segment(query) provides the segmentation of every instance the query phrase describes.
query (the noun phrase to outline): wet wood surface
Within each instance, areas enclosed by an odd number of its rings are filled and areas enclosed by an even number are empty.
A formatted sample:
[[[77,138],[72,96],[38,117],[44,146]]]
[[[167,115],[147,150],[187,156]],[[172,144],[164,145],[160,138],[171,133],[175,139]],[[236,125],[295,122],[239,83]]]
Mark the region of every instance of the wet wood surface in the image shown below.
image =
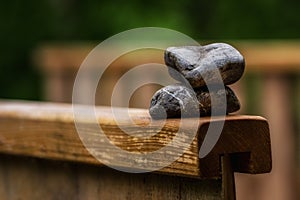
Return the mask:
[[[90,154],[82,143],[75,127],[72,106],[68,104],[25,102],[4,102],[0,102],[0,152],[8,154],[27,156],[57,160],[69,161],[92,164],[101,166],[102,164]],[[202,159],[199,159],[199,150],[210,124],[216,123],[220,123],[221,118],[200,118],[198,132],[192,140],[190,147],[184,152],[180,158],[170,165],[158,171],[160,172],[171,174],[201,178],[216,178],[220,177],[220,155],[227,154],[232,154],[233,161],[233,170],[237,172],[256,174],[269,172],[271,169],[271,156],[269,130],[267,121],[264,118],[256,116],[244,116],[226,116],[225,123],[220,138],[210,153]],[[129,112],[133,121],[139,126],[134,126],[130,120],[125,119],[119,123],[119,128],[109,107],[95,107],[96,117],[100,125],[111,142],[123,149],[134,152],[148,152],[159,149],[165,145],[169,144],[177,133],[180,123],[180,119],[167,119],[161,130],[156,134],[158,121],[154,121],[148,126],[151,121],[147,110],[141,109],[130,109]],[[132,163],[125,158],[117,162],[108,158],[107,163],[111,162],[121,167],[132,167]],[[86,138],[92,141],[97,139],[97,133],[94,129],[86,130]],[[146,132],[154,135],[145,140],[132,135]],[[102,146],[97,146],[102,152],[112,147],[103,142]],[[83,118],[80,122],[88,127],[91,123],[89,119]],[[122,131],[122,127],[129,127],[131,136],[129,136]],[[182,130],[186,134],[182,137],[189,137],[188,130]],[[178,148],[175,143],[173,146],[174,151]],[[119,108],[120,112],[125,109]]]

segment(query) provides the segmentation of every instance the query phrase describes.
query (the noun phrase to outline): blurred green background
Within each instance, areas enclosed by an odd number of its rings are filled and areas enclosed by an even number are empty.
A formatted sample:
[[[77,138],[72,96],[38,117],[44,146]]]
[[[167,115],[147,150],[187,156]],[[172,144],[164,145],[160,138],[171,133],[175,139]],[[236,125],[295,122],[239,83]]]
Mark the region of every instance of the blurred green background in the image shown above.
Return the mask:
[[[0,8],[0,98],[38,100],[44,100],[44,75],[33,61],[33,54],[37,48],[44,44],[77,43],[89,41],[96,44],[115,34],[133,28],[149,26],[168,28],[179,31],[199,41],[258,40],[263,47],[265,40],[280,40],[300,43],[300,1],[292,0],[247,0],[241,1],[225,0],[181,0],[171,1],[154,0],[150,1],[92,0],[81,1],[69,0],[45,0],[41,1],[1,0]],[[244,83],[247,90],[245,94],[247,101],[245,113],[266,116],[270,123],[273,159],[273,173],[264,180],[254,179],[257,177],[249,177],[249,183],[243,186],[248,190],[247,196],[257,195],[260,189],[266,191],[267,195],[272,197],[282,192],[283,195],[291,194],[300,196],[299,190],[300,184],[300,92],[300,81],[299,66],[295,66],[296,73],[287,70],[286,74],[279,72],[272,74],[273,68],[269,67],[268,75],[261,73],[246,74]],[[264,94],[266,87],[272,94],[271,98]],[[276,199],[299,199],[285,196],[281,198]],[[263,82],[263,78],[269,79]],[[251,57],[257,59],[256,55]],[[273,83],[274,87],[270,87]],[[265,183],[266,187],[262,187]],[[237,191],[241,191],[240,187]]]
[[[300,17],[299,13],[300,1],[290,0],[255,0],[235,1],[231,0],[223,1],[219,0],[211,1],[188,0],[166,1],[157,0],[147,1],[95,0],[80,1],[70,0],[58,0],[30,1],[11,0],[1,2],[0,11],[1,28],[0,35],[0,89],[1,93],[0,98],[17,98],[38,100],[42,99],[41,86],[41,77],[37,70],[32,63],[32,52],[36,46],[45,41],[71,41],[86,40],[101,41],[112,35],[131,28],[147,26],[155,26],[169,28],[179,31],[199,40],[218,39],[281,39],[298,38],[300,34]]]

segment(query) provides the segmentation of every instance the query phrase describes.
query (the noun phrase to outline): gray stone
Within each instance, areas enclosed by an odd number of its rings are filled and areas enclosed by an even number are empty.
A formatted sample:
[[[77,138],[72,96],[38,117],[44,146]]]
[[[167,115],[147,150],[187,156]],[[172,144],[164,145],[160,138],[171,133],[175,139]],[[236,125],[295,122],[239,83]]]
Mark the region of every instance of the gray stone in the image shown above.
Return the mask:
[[[235,94],[230,88],[226,86],[222,89],[217,87],[216,90],[209,92],[206,87],[196,89],[195,92],[187,87],[179,84],[175,84],[164,87],[156,92],[153,96],[151,101],[150,106],[149,112],[152,118],[157,119],[169,118],[190,117],[199,117],[199,112],[201,116],[207,116],[211,115],[211,96],[214,100],[214,110],[217,112],[213,113],[217,115],[231,113],[236,111],[240,109],[240,104]],[[227,109],[225,113],[222,113],[225,105]],[[226,95],[226,104],[222,95]]]
[[[233,47],[227,44],[221,43],[215,43],[204,46],[194,46],[172,47],[167,48],[165,52],[165,61],[166,65],[176,70],[181,73],[184,77],[190,83],[193,88],[201,87],[206,85],[223,84],[228,85],[238,81],[241,77],[244,71],[245,66],[245,62],[243,56]],[[182,82],[182,78],[178,76],[170,70],[169,71],[170,75],[174,78]],[[221,77],[218,75],[219,73]]]
[[[202,116],[206,116],[211,115],[212,107],[212,103],[211,99],[215,99],[214,100],[213,104],[215,113],[212,113],[217,115],[222,114],[226,114],[235,112],[239,110],[240,108],[240,104],[238,99],[234,92],[227,86],[223,87],[225,88],[216,88],[216,90],[210,91],[205,87],[196,89],[195,90],[199,103],[199,107],[201,115]],[[226,102],[224,101],[224,97],[226,97]],[[223,110],[225,106],[226,110]]]
[[[198,112],[199,108],[198,109],[199,104],[196,95],[194,91],[181,84],[173,84],[175,85],[170,85],[162,88],[156,92],[153,96],[151,100],[149,112],[153,119],[174,118],[181,117],[181,112],[184,117],[197,117],[199,116]]]

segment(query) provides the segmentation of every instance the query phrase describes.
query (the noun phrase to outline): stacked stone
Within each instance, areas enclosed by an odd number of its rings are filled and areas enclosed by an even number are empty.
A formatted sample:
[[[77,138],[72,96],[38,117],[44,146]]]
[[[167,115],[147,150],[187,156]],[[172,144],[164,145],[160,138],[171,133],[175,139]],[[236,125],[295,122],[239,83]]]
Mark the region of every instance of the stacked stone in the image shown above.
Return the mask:
[[[203,46],[170,47],[165,50],[165,62],[169,69],[169,74],[181,83],[174,84],[164,87],[156,92],[152,98],[149,111],[153,119],[185,117],[193,117],[204,116],[208,116],[212,114],[212,103],[211,99],[214,99],[214,113],[226,114],[234,112],[240,109],[240,103],[234,92],[227,86],[234,83],[240,79],[244,71],[245,65],[244,59],[240,52],[230,45],[222,43],[216,43]],[[226,105],[223,98],[226,97]],[[224,113],[224,108],[226,108],[226,112]]]

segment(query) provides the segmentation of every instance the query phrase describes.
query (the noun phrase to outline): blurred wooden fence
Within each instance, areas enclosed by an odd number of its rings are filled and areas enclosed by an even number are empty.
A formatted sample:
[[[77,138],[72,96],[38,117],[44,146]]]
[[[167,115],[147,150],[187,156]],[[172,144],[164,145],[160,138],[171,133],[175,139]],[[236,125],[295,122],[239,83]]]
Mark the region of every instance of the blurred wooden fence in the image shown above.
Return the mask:
[[[238,49],[244,55],[246,62],[246,71],[242,80],[231,86],[237,94],[242,104],[242,109],[239,113],[248,114],[260,114],[267,118],[270,124],[273,159],[273,169],[271,174],[263,175],[254,175],[236,174],[237,199],[241,199],[245,200],[250,199],[272,199],[276,200],[289,199],[299,199],[298,189],[300,186],[300,168],[298,167],[300,160],[299,155],[300,127],[299,123],[300,115],[300,41],[226,41]],[[39,47],[34,54],[34,59],[35,63],[43,73],[45,82],[44,83],[45,100],[57,102],[71,102],[72,94],[73,84],[77,71],[84,59],[95,45],[89,44],[47,44]],[[102,80],[105,86],[101,93],[96,95],[96,103],[99,105],[110,105],[110,98],[115,83],[127,70],[138,65],[151,62],[163,63],[163,52],[148,49],[141,51],[133,52],[122,56],[112,63],[104,75]],[[152,95],[158,88],[157,86],[148,86],[141,87],[132,97],[130,103],[130,107],[134,107],[147,108]],[[150,71],[146,76],[160,76]],[[87,78],[86,82],[88,87],[89,79]],[[119,94],[119,98],[122,98],[122,94]]]

